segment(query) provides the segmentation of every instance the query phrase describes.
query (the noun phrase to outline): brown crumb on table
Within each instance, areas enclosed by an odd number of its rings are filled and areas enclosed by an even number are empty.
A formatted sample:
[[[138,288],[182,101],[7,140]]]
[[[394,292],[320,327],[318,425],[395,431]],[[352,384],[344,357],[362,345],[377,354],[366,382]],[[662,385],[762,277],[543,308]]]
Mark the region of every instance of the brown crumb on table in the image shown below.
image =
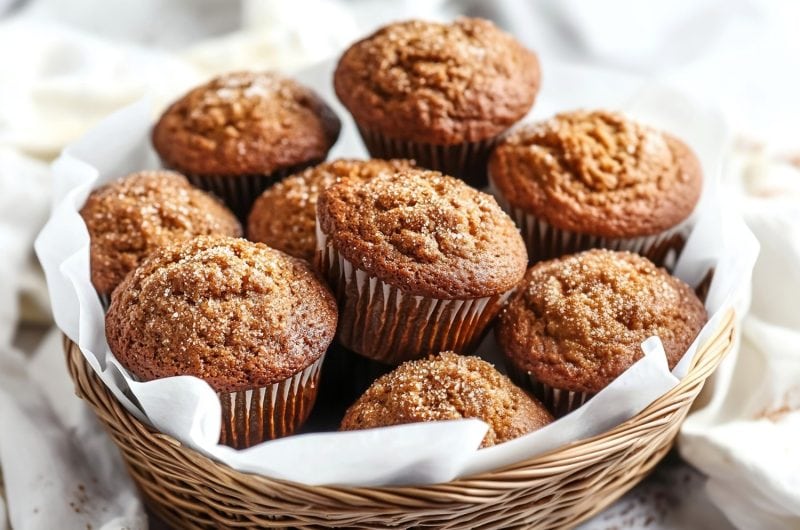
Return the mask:
[[[797,389],[787,392],[782,399],[780,405],[766,408],[755,415],[755,420],[765,419],[775,423],[780,421],[787,415],[800,410],[800,400],[796,394],[798,393]]]

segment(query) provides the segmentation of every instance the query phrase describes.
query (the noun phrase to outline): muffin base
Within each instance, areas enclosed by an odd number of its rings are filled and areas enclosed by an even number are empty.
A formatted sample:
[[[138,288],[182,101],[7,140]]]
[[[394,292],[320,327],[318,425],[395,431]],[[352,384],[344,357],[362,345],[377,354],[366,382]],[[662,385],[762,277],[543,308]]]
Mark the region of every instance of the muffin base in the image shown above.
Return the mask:
[[[530,392],[541,401],[550,412],[557,418],[565,415],[580,407],[596,394],[584,392],[577,392],[554,388],[536,379],[531,373],[519,370],[509,362],[505,362],[508,375],[516,384]]]
[[[372,157],[385,159],[400,158],[415,160],[418,166],[438,171],[459,178],[475,188],[484,188],[487,184],[487,171],[488,159],[491,152],[498,140],[498,136],[477,142],[468,142],[450,145],[432,144],[393,139],[384,135],[379,131],[365,129],[359,126],[358,130],[367,149]]]
[[[264,190],[287,177],[306,168],[320,163],[323,159],[315,159],[302,164],[278,170],[269,174],[256,174],[233,176],[207,175],[186,174],[187,179],[196,187],[211,192],[221,199],[233,212],[241,222],[245,223],[253,203]]]
[[[511,292],[480,298],[460,300],[447,300],[407,294],[354,266],[340,254],[317,225],[317,249],[315,257],[315,265],[326,277],[337,297],[339,309],[338,341],[345,347],[361,355],[382,363],[395,365],[405,361],[449,350],[459,353],[471,353],[478,344],[489,324],[500,311]]]
[[[512,218],[519,229],[526,245],[530,264],[596,248],[633,252],[647,258],[659,266],[672,270],[687,241],[694,222],[689,219],[672,228],[653,235],[628,238],[612,238],[576,232],[555,227],[520,208],[512,207],[492,183],[489,176],[491,194],[495,196],[499,204]]]
[[[267,440],[275,439],[293,434],[307,419],[316,400],[321,370],[325,355],[323,354],[319,359],[291,377],[277,383],[256,389],[226,393],[218,393],[222,409],[222,426],[219,443],[239,449],[249,447]]]

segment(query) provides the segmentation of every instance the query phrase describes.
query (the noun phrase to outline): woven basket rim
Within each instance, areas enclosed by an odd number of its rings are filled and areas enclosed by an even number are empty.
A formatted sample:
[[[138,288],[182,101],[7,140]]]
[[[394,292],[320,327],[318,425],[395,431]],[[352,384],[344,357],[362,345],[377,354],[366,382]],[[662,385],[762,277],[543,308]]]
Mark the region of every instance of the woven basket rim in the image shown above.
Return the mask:
[[[93,385],[99,385],[112,404],[137,430],[182,449],[204,464],[214,466],[239,482],[243,476],[266,485],[278,485],[289,488],[312,488],[318,491],[345,494],[367,495],[371,492],[398,493],[407,490],[454,488],[468,488],[472,485],[500,482],[513,484],[525,479],[524,475],[539,466],[568,461],[570,457],[586,451],[602,450],[605,443],[618,436],[635,435],[633,428],[651,416],[663,414],[665,409],[669,412],[671,398],[681,393],[690,385],[701,384],[716,368],[733,343],[735,312],[730,308],[723,316],[715,332],[699,346],[688,373],[676,386],[650,404],[638,414],[608,430],[591,437],[575,441],[533,457],[493,470],[455,479],[450,482],[420,485],[386,486],[308,485],[289,480],[236,470],[221,462],[217,461],[190,448],[171,436],[157,431],[152,427],[138,420],[123,407],[94,372],[75,343],[64,335],[64,345],[71,373],[75,370],[87,372]],[[711,347],[723,342],[728,342],[722,347]]]

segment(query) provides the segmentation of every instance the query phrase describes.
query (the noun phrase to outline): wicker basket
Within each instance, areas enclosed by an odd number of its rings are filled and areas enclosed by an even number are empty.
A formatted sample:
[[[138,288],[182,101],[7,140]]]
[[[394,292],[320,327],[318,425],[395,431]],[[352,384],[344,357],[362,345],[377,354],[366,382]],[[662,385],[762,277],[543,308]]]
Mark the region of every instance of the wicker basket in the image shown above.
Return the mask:
[[[167,435],[157,433],[131,416],[115,399],[90,368],[76,345],[65,338],[68,367],[79,395],[91,405],[121,451],[129,471],[155,514],[178,528],[326,527],[369,528],[569,528],[600,511],[636,484],[670,449],[681,423],[705,382],[733,344],[734,315],[729,311],[712,337],[700,346],[688,375],[673,389],[636,416],[608,432],[497,471],[430,486],[369,488],[309,486],[240,472],[202,456]]]

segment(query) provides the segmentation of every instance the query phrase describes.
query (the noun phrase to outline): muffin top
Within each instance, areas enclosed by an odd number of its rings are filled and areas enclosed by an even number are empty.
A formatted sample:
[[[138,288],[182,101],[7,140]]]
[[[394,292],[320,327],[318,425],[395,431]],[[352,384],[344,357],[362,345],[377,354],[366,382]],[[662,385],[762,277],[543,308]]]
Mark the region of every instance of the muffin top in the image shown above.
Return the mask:
[[[200,235],[217,235],[241,236],[241,227],[233,214],[213,196],[195,188],[180,174],[169,171],[142,171],[128,176],[97,189],[90,194],[80,213],[84,220],[90,236],[91,279],[94,286],[101,293],[110,294],[126,275],[155,249],[175,240],[183,240]]]
[[[560,229],[608,237],[631,237],[655,234],[677,225],[690,215],[699,199],[702,188],[702,175],[699,162],[689,147],[673,136],[636,123],[617,113],[602,111],[576,111],[558,115],[547,121],[521,128],[507,136],[496,148],[490,158],[489,171],[494,184],[511,206],[527,211]]]
[[[349,178],[340,179],[321,193],[317,207],[320,228],[340,254],[356,267],[409,294],[445,299],[461,299],[491,296],[508,291],[523,277],[527,263],[525,245],[514,223],[499,207],[493,197],[469,187],[461,181],[438,172],[418,169],[407,169],[398,172],[382,174],[367,181]]]
[[[553,421],[552,416],[542,404],[515,385],[491,365],[477,357],[468,357],[449,352],[444,352],[436,356],[407,362],[375,381],[369,388],[347,411],[341,423],[341,430],[356,430],[419,422],[473,418],[481,419],[490,426],[481,446],[486,447],[505,442],[536,430]]]
[[[362,127],[380,130],[392,138],[438,144],[453,144],[478,141],[497,135],[524,116],[532,106],[540,84],[540,74],[537,56],[486,19],[460,18],[449,24],[415,20],[391,24],[351,46],[340,59],[334,78],[334,86],[338,97]]]
[[[316,93],[291,79],[269,72],[236,72],[220,76],[192,90],[174,103],[165,111],[153,130],[153,144],[164,164],[192,175],[231,176],[250,174],[267,174],[314,160],[323,160],[338,137],[341,124],[333,112]]]
[[[605,250],[592,250],[537,264],[528,271],[519,289],[500,317],[496,330],[497,339],[506,356],[520,370],[529,372],[542,382],[559,389],[593,393],[600,391],[642,356],[641,343],[655,334],[660,337],[671,369],[675,366],[691,344],[707,319],[706,309],[688,285],[652,264],[649,260],[631,253]]]
[[[262,244],[233,238],[205,236],[167,246],[154,253],[123,281],[114,293],[106,318],[106,334],[109,346],[119,361],[138,378],[145,380],[181,375],[190,375],[205,379],[217,392],[231,392],[266,386],[286,379],[310,365],[323,354],[333,338],[337,322],[336,306],[332,295],[306,263]]]
[[[339,178],[348,177],[365,180],[386,172],[393,172],[412,167],[414,162],[407,160],[337,160],[324,163],[287,178],[263,192],[254,204],[249,216],[247,231],[249,239],[265,243],[272,247],[302,259],[312,260],[315,251],[316,239],[315,227],[317,198],[321,190],[328,187]]]

